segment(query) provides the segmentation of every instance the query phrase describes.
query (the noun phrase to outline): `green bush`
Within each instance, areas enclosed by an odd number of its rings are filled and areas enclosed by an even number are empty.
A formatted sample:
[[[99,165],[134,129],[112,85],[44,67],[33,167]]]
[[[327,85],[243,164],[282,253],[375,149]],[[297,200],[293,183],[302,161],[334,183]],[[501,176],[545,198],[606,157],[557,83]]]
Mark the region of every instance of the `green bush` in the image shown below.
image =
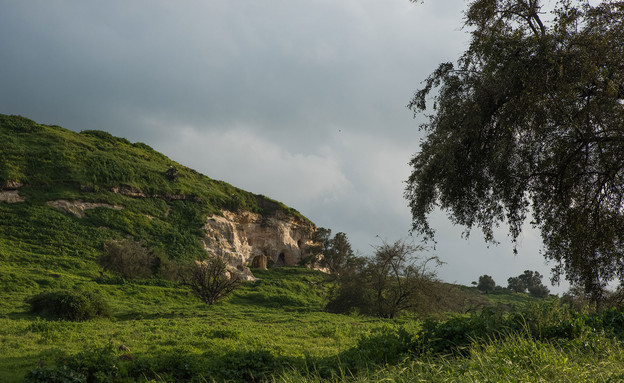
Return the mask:
[[[40,367],[28,372],[24,379],[24,383],[82,383],[87,382],[86,376],[69,368],[65,365],[54,367]]]
[[[73,321],[82,321],[91,319],[97,317],[108,316],[110,310],[108,305],[102,297],[92,292],[71,290],[62,290],[37,294],[26,301],[30,306],[30,311],[35,314]]]
[[[160,258],[155,255],[139,243],[128,239],[114,240],[105,242],[103,246],[104,250],[99,259],[99,263],[105,270],[114,272],[125,278],[131,279],[138,278],[148,278],[157,273],[160,265]]]
[[[160,355],[154,358],[140,358],[129,364],[126,371],[126,375],[137,380],[141,378],[156,379],[156,381],[171,382],[193,382],[202,381],[201,378],[205,373],[201,357],[194,354],[188,354],[182,350],[176,352],[172,352]]]
[[[532,305],[522,312],[507,314],[502,309],[491,308],[469,316],[456,316],[444,321],[437,321],[429,320],[424,323],[418,338],[418,352],[438,354],[464,354],[474,342],[486,341],[506,338],[513,334],[517,334],[540,341],[556,341],[562,344],[571,341],[580,339],[585,340],[602,333],[618,336],[624,336],[624,313],[616,309],[608,310],[590,315],[576,312],[556,301]]]
[[[413,347],[414,336],[403,328],[393,329],[395,328],[383,328],[372,334],[361,338],[358,342],[356,347],[344,353],[341,357],[342,360],[361,363],[368,365],[372,364],[377,365],[397,364],[401,359],[405,358]]]
[[[269,352],[265,350],[255,350],[251,351],[237,351],[231,352],[219,358],[217,367],[214,375],[220,376],[223,381],[250,382],[256,382],[263,381],[271,375],[275,373],[279,366],[279,364],[274,356]]]
[[[420,352],[439,354],[461,353],[465,352],[474,340],[481,339],[494,338],[500,335],[505,328],[505,320],[503,311],[492,309],[485,309],[481,313],[468,316],[456,316],[444,321],[440,321],[428,320],[424,322],[419,338],[419,342]]]
[[[25,382],[30,383],[38,382],[81,383],[118,382],[122,380],[124,374],[120,368],[118,359],[112,344],[99,348],[87,349],[77,354],[66,357],[62,357],[57,360],[57,365],[53,367],[39,367],[29,372],[26,377]]]

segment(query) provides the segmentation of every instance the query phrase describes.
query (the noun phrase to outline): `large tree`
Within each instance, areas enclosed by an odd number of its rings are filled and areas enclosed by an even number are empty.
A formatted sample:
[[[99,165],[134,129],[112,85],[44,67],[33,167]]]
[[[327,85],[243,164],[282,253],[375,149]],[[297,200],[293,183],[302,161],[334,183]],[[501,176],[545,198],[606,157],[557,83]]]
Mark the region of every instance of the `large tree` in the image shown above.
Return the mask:
[[[464,226],[468,233],[474,226],[482,230],[487,241],[495,242],[493,229],[503,222],[515,244],[527,217],[541,231],[544,257],[553,263],[553,282],[564,276],[572,283],[581,285],[599,301],[605,282],[615,279],[624,280],[624,15],[624,1],[605,1],[597,5],[582,1],[565,0],[557,2],[551,12],[544,11],[539,0],[474,0],[469,4],[465,17],[465,28],[471,32],[470,45],[456,63],[442,63],[426,80],[408,105],[415,113],[428,112],[428,118],[421,128],[427,135],[411,163],[413,169],[404,193],[411,207],[414,231],[432,240],[434,231],[427,218],[436,207],[448,211],[453,222]]]

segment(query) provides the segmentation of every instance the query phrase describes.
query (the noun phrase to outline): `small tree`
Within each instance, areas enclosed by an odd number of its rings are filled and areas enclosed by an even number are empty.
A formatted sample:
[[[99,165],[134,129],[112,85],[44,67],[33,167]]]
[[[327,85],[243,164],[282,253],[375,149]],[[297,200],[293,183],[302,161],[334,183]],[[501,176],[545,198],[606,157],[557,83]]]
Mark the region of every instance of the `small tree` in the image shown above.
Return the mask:
[[[542,282],[542,276],[539,272],[535,271],[525,270],[522,274],[516,277],[512,277],[508,279],[508,287],[516,292],[524,292],[528,289],[530,294],[535,297],[545,297],[549,295],[549,290]]]
[[[508,280],[508,288],[512,290],[517,293],[521,293],[525,292],[527,287],[526,286],[522,280],[518,277],[510,277]]]
[[[402,311],[413,309],[419,305],[419,298],[427,291],[430,284],[435,281],[435,273],[430,267],[430,263],[434,262],[438,266],[442,264],[437,257],[430,257],[423,260],[415,254],[424,250],[424,246],[416,246],[400,240],[391,244],[384,242],[379,246],[375,247],[375,256],[369,260],[362,257],[347,257],[338,280],[339,284],[334,297],[327,305],[328,310],[336,312],[345,312],[355,308],[363,312],[387,318],[393,318]]]
[[[211,305],[228,295],[240,285],[241,281],[240,276],[227,270],[227,265],[218,255],[211,255],[203,261],[195,261],[182,268],[180,278],[183,284],[191,288],[192,292],[205,303]]]
[[[305,259],[303,263],[308,263],[317,264],[325,268],[336,277],[345,272],[348,264],[355,256],[347,236],[344,232],[339,232],[332,238],[330,229],[318,228],[313,235],[313,241],[317,244],[309,249],[309,256]]]
[[[477,289],[488,294],[490,293],[488,292],[494,291],[496,287],[496,284],[492,277],[488,275],[483,275],[479,277],[477,288]]]
[[[327,248],[321,261],[321,265],[326,267],[332,274],[338,274],[342,273],[354,255],[351,245],[345,233],[339,232],[329,241],[329,245]]]
[[[320,265],[320,261],[324,253],[326,253],[330,243],[331,230],[322,227],[318,227],[313,233],[311,238],[313,245],[307,247],[306,251],[306,255],[299,263],[300,266],[312,265],[313,267]]]
[[[545,285],[541,284],[539,285],[535,285],[528,288],[529,292],[533,297],[540,298],[544,298],[548,296],[549,294],[549,290]]]
[[[417,303],[414,298],[427,284],[435,279],[435,273],[428,269],[429,262],[435,262],[438,267],[441,263],[437,257],[430,257],[417,264],[418,257],[414,255],[424,250],[423,245],[415,245],[399,240],[390,245],[384,241],[382,245],[375,247],[375,255],[368,268],[370,273],[373,302],[377,315],[389,318],[395,317],[400,311],[413,308]]]
[[[542,285],[542,276],[539,272],[535,271],[525,270],[522,274],[518,276],[518,280],[519,279],[523,282],[527,289],[529,289],[532,287]]]

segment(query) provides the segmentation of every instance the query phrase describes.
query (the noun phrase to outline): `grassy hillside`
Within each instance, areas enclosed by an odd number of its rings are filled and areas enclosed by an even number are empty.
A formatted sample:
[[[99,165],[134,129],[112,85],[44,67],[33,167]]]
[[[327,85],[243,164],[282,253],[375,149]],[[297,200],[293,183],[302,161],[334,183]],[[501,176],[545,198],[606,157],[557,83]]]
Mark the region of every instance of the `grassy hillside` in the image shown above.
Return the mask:
[[[0,203],[0,282],[8,289],[30,289],[57,284],[59,274],[71,278],[91,276],[99,271],[94,261],[101,252],[103,242],[110,239],[132,237],[157,253],[172,259],[201,257],[204,253],[199,240],[206,215],[219,214],[222,209],[234,211],[247,210],[267,215],[280,211],[305,220],[297,211],[263,196],[244,191],[221,181],[213,180],[173,161],[142,143],[133,143],[100,131],[88,131],[77,133],[55,126],[40,125],[23,117],[0,115],[0,189],[20,185],[18,192],[26,201],[18,203]],[[60,199],[77,200],[123,206],[123,211],[101,207],[86,211],[86,218],[78,218],[47,205],[47,201]],[[144,198],[132,198],[131,193],[142,194]]]
[[[40,292],[73,289],[103,292],[112,304],[114,318],[129,318],[154,314],[152,308],[166,306],[168,311],[178,311],[197,302],[187,291],[170,282],[157,279],[145,280],[137,284],[129,284],[103,271],[97,262],[106,241],[130,237],[161,257],[178,260],[200,258],[205,255],[199,239],[203,234],[202,227],[208,214],[220,214],[222,209],[233,211],[247,210],[269,216],[278,211],[304,221],[310,222],[295,210],[269,198],[242,190],[221,181],[213,180],[173,161],[142,143],[133,143],[101,131],[86,131],[78,133],[56,126],[41,125],[23,117],[0,115],[0,191],[18,188],[18,194],[26,200],[16,203],[0,202],[0,315],[21,318],[28,308],[25,299]],[[124,207],[120,210],[103,207],[87,210],[82,218],[49,206],[47,202],[62,199],[106,204]],[[13,362],[30,363],[17,352],[15,359],[1,362],[3,373],[11,372]],[[5,331],[17,322],[7,321],[0,330]],[[36,318],[26,315],[28,323]]]
[[[69,198],[86,197],[93,201],[118,202],[119,198],[111,194],[111,190],[118,187],[139,191],[149,196],[157,196],[165,200],[189,200],[198,202],[201,209],[207,212],[218,213],[220,209],[236,210],[241,209],[266,214],[279,210],[302,218],[298,212],[268,198],[241,190],[221,181],[213,180],[173,161],[143,143],[131,143],[123,138],[118,138],[102,131],[85,131],[78,133],[55,126],[40,125],[23,117],[0,115],[0,185],[10,181],[25,184],[20,192],[29,197],[37,199]]]

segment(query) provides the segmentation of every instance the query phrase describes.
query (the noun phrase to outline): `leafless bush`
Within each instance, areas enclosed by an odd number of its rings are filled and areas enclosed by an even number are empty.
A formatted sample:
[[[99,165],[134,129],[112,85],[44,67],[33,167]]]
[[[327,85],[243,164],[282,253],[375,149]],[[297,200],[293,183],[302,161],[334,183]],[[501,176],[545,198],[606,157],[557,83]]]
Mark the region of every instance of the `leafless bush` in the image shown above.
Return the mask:
[[[211,305],[228,295],[240,285],[241,281],[239,274],[228,271],[226,263],[217,255],[211,255],[205,260],[192,262],[180,269],[180,278],[183,284],[191,288],[194,294],[198,297],[205,303]]]

